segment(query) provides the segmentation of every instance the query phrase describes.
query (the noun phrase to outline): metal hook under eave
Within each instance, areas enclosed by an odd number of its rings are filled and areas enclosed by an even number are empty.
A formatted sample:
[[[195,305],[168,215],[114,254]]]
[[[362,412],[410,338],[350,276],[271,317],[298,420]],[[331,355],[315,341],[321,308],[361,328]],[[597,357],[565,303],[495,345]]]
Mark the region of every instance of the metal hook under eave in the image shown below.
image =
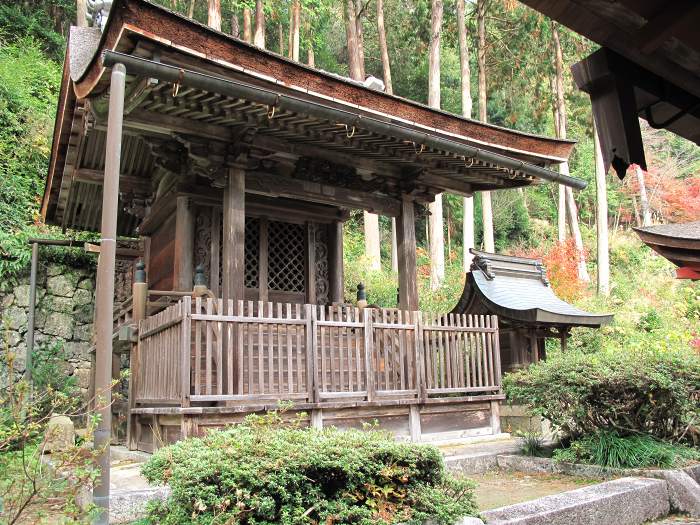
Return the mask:
[[[348,125],[346,124],[345,123],[346,137],[350,139],[354,136],[356,129],[354,125],[352,126],[352,130],[349,134],[348,131]]]
[[[172,95],[174,98],[178,96],[179,91],[182,80],[183,82],[185,72],[184,69],[180,68],[179,70],[178,77],[177,81],[173,84]]]
[[[416,149],[416,144],[417,143],[413,142],[412,143],[414,150],[414,152],[416,156],[420,156],[423,152],[425,148],[425,144],[421,144],[419,149],[420,150]]]
[[[268,105],[268,109],[267,116],[269,120],[272,120],[274,118],[276,110],[276,106],[275,105],[271,106]]]
[[[467,166],[466,160],[467,160],[465,156],[462,156],[462,158],[464,165],[467,169],[471,168],[474,164],[474,157],[470,157],[469,160],[470,162]]]

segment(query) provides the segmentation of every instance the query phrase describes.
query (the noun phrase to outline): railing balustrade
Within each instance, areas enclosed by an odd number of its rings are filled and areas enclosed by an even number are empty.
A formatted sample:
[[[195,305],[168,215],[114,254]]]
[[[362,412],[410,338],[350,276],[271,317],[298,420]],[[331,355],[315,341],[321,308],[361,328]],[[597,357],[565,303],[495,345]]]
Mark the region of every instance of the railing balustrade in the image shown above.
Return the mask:
[[[393,309],[360,309],[349,306],[326,306],[240,301],[236,304],[219,299],[183,297],[178,303],[140,322],[137,347],[132,358],[135,402],[141,404],[176,404],[187,406],[193,403],[219,402],[258,403],[282,400],[321,404],[345,400],[370,401],[391,398],[422,399],[447,395],[493,394],[500,392],[500,365],[497,318],[489,315],[437,315]]]

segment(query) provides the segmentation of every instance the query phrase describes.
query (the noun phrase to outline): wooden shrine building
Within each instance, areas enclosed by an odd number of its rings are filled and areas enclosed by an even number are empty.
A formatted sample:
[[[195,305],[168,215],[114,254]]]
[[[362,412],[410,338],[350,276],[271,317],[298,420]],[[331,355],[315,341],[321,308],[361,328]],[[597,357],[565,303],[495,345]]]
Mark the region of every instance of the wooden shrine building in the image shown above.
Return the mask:
[[[612,321],[613,315],[585,312],[564,301],[555,295],[546,276],[546,270],[540,260],[520,257],[499,255],[471,250],[474,255],[471,271],[468,273],[463,294],[452,312],[456,314],[485,315],[497,315],[499,322],[499,333],[502,373],[525,367],[546,357],[545,338],[555,338],[561,341],[562,350],[566,349],[566,341],[572,327],[597,328]]]
[[[540,137],[460,118],[300,64],[213,30],[145,0],[115,0],[99,27],[71,29],[64,69],[51,160],[42,208],[46,222],[73,229],[101,232],[96,321],[96,389],[108,382],[114,340],[127,339],[131,365],[129,392],[129,446],[143,450],[239,420],[247,413],[273,408],[279,400],[289,400],[316,425],[357,426],[370,420],[412,439],[498,432],[498,402],[501,398],[497,317],[420,313],[416,277],[415,217],[441,191],[470,196],[477,191],[509,189],[550,181],[581,188],[585,183],[552,170],[569,156],[574,142]],[[343,292],[343,224],[352,208],[397,218],[399,299],[396,309],[360,309],[347,305]],[[145,268],[134,271],[133,296],[113,304],[116,236],[138,240]]]

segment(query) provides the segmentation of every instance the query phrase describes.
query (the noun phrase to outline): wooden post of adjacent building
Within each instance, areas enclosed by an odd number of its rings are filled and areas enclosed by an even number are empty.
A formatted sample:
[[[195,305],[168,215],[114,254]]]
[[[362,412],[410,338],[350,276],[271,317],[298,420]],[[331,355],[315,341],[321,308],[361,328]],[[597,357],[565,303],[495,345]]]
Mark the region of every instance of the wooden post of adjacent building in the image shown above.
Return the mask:
[[[177,196],[175,235],[174,276],[175,289],[179,291],[187,291],[192,290],[193,284],[193,269],[195,226],[195,220],[194,215],[189,197],[183,196]]]
[[[397,218],[397,239],[398,261],[399,301],[399,309],[413,311],[418,310],[418,296],[416,264],[416,242],[415,223],[414,202],[407,194],[402,197],[400,214]]]
[[[96,311],[95,394],[99,400],[97,406],[100,419],[94,435],[94,446],[98,453],[97,461],[99,466],[100,474],[93,492],[93,501],[99,513],[94,523],[106,525],[109,521],[110,485],[111,398],[113,310],[115,275],[116,245],[119,185],[126,72],[124,65],[118,63],[112,66],[106,143],[102,209],[100,253],[98,259],[96,293]]]
[[[129,356],[129,369],[130,373],[128,391],[127,439],[127,445],[130,450],[136,450],[138,446],[137,433],[137,427],[135,419],[131,412],[135,406],[136,384],[138,380],[139,350],[139,343],[133,344]],[[139,261],[136,265],[132,287],[133,321],[138,331],[140,325],[140,321],[146,318],[147,312],[148,288],[145,269],[145,262]]]
[[[329,299],[331,303],[344,303],[344,286],[343,263],[343,221],[335,221],[328,226],[328,254],[329,276]]]

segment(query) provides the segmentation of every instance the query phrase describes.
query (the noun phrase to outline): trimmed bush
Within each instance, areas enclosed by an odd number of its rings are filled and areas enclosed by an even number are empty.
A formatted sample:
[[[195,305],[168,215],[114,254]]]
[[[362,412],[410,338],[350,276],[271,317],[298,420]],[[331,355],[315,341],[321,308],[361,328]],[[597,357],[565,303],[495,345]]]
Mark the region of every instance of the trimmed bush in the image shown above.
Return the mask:
[[[143,473],[150,482],[167,483],[173,491],[167,501],[152,507],[147,522],[163,524],[288,524],[361,524],[366,525],[404,523],[417,524],[429,519],[441,524],[450,525],[463,516],[476,515],[472,484],[467,480],[451,478],[445,472],[441,454],[435,447],[396,443],[387,434],[374,431],[349,431],[304,429],[296,425],[278,429],[279,416],[249,417],[245,423],[225,430],[209,432],[205,437],[185,440],[159,450],[143,468]]]
[[[698,434],[696,427],[700,422],[700,358],[688,352],[658,351],[623,352],[603,351],[590,354],[572,352],[557,356],[518,372],[504,376],[504,390],[511,401],[527,405],[533,412],[551,421],[556,428],[573,439],[603,431],[613,431],[622,437],[639,434],[647,434],[666,441],[689,440]]]

